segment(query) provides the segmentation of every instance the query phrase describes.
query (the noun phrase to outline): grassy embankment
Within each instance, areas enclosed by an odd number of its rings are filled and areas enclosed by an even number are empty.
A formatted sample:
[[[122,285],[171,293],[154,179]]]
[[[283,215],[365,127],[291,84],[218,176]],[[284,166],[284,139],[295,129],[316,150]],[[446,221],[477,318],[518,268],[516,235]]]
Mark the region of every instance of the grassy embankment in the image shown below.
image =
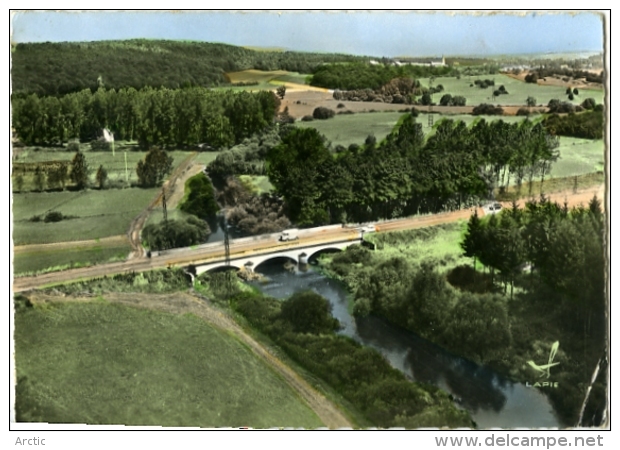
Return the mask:
[[[19,310],[15,317],[18,420],[47,422],[208,427],[231,427],[248,426],[256,428],[283,426],[314,428],[324,425],[277,374],[235,337],[218,329],[196,316],[189,314],[173,314],[109,303],[102,299],[86,303],[72,303],[36,306]]]

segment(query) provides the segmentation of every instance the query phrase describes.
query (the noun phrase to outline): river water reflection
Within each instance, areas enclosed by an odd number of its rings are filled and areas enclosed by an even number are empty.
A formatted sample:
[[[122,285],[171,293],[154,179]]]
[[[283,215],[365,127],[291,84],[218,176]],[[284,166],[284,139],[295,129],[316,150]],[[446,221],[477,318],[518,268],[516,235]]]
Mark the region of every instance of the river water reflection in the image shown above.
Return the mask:
[[[356,319],[347,310],[347,291],[341,283],[326,277],[311,267],[305,272],[299,271],[291,272],[284,269],[281,264],[262,264],[255,270],[271,280],[265,284],[255,284],[264,294],[283,299],[300,290],[311,289],[329,300],[333,307],[332,313],[344,328],[339,332],[381,352],[391,365],[401,371],[410,379],[435,385],[452,394],[460,406],[468,411],[480,428],[548,428],[564,426],[557,418],[546,396],[535,389],[510,381],[486,368],[451,354],[410,332],[394,326],[376,317]]]

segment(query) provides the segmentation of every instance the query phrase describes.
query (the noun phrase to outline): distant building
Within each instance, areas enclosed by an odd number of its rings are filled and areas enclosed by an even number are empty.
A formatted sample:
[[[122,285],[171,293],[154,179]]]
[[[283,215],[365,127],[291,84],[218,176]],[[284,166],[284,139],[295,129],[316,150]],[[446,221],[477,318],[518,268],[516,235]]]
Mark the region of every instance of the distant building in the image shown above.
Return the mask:
[[[430,58],[411,58],[407,57],[403,58],[398,58],[395,62],[396,65],[408,65],[431,66],[436,66],[438,67],[447,65],[445,61],[445,57],[443,55],[442,57]]]

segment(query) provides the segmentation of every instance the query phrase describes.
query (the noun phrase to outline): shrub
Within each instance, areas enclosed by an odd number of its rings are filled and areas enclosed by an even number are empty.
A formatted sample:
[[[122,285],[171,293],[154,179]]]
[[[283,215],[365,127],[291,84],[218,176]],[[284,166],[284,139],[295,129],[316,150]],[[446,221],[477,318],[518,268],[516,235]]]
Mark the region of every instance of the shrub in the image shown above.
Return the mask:
[[[339,103],[337,106],[337,108],[344,108],[346,107],[343,103]]]
[[[335,116],[335,112],[332,110],[328,108],[324,107],[318,107],[314,109],[313,113],[313,117],[314,119],[323,120],[331,118]]]
[[[521,108],[517,111],[516,115],[519,116],[529,116],[530,114],[530,112],[528,108]]]
[[[306,115],[301,118],[301,121],[308,122],[309,122],[314,120],[313,116],[307,115]]]
[[[548,102],[549,113],[570,113],[575,111],[575,107],[573,104],[566,102],[561,102],[557,99],[553,99]]]
[[[91,151],[111,151],[111,143],[105,141],[101,139],[97,140],[95,140],[90,143]]]
[[[157,224],[149,224],[143,230],[142,235],[143,239],[152,250],[164,250],[177,247],[185,247],[206,242],[211,231],[207,223],[200,219],[194,216],[189,216],[185,221],[181,220],[170,220],[161,222]]]
[[[46,223],[53,222],[57,222],[61,221],[67,217],[62,214],[61,212],[57,211],[49,211],[45,216],[43,220]]]
[[[339,324],[338,320],[333,318],[331,314],[332,307],[330,303],[320,295],[312,291],[296,292],[287,300],[283,302],[280,317],[292,326],[294,331],[300,333],[310,333],[314,334],[329,333],[339,328]]]
[[[500,107],[489,104],[481,104],[473,108],[472,113],[474,115],[503,115],[504,110]]]
[[[586,98],[581,104],[582,107],[587,110],[591,110],[595,108],[596,104],[596,101],[592,98]]]

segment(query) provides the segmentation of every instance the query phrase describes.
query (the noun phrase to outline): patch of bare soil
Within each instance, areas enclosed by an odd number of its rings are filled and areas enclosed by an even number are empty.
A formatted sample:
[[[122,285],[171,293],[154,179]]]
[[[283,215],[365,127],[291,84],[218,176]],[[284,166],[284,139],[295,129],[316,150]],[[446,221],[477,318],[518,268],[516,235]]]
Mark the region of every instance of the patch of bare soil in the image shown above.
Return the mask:
[[[281,106],[281,110],[288,106],[289,114],[297,119],[301,119],[305,115],[311,115],[316,107],[326,107],[335,111],[336,113],[348,110],[356,113],[371,112],[379,112],[390,111],[397,112],[414,107],[418,110],[424,112],[432,111],[443,114],[468,114],[472,112],[473,106],[428,106],[374,102],[337,101],[333,99],[331,92],[304,91],[296,91],[290,92],[287,90],[285,97],[282,101]],[[338,109],[339,103],[345,106]]]
[[[135,307],[152,309],[175,314],[194,314],[219,329],[232,334],[250,348],[255,355],[262,359],[286,381],[290,386],[309,406],[326,426],[332,429],[343,428],[352,428],[352,425],[337,407],[313,388],[295,372],[281,361],[266,348],[255,340],[247,333],[228,315],[212,306],[206,301],[188,293],[160,294],[120,293],[109,293],[104,296],[107,301]],[[93,297],[80,297],[66,296],[62,294],[52,295],[39,292],[28,293],[29,300],[34,303],[61,302],[82,302],[93,301]]]
[[[550,201],[555,202],[561,205],[566,201],[569,208],[580,206],[580,205],[586,207],[595,194],[600,201],[604,211],[606,209],[605,200],[605,184],[575,191],[571,190],[567,190],[563,191],[546,194],[546,197],[550,199]],[[502,202],[503,207],[511,207],[511,202]],[[522,206],[527,199],[523,198],[518,202],[522,208]],[[535,196],[536,200],[539,197]],[[526,187],[523,188],[525,191]]]

